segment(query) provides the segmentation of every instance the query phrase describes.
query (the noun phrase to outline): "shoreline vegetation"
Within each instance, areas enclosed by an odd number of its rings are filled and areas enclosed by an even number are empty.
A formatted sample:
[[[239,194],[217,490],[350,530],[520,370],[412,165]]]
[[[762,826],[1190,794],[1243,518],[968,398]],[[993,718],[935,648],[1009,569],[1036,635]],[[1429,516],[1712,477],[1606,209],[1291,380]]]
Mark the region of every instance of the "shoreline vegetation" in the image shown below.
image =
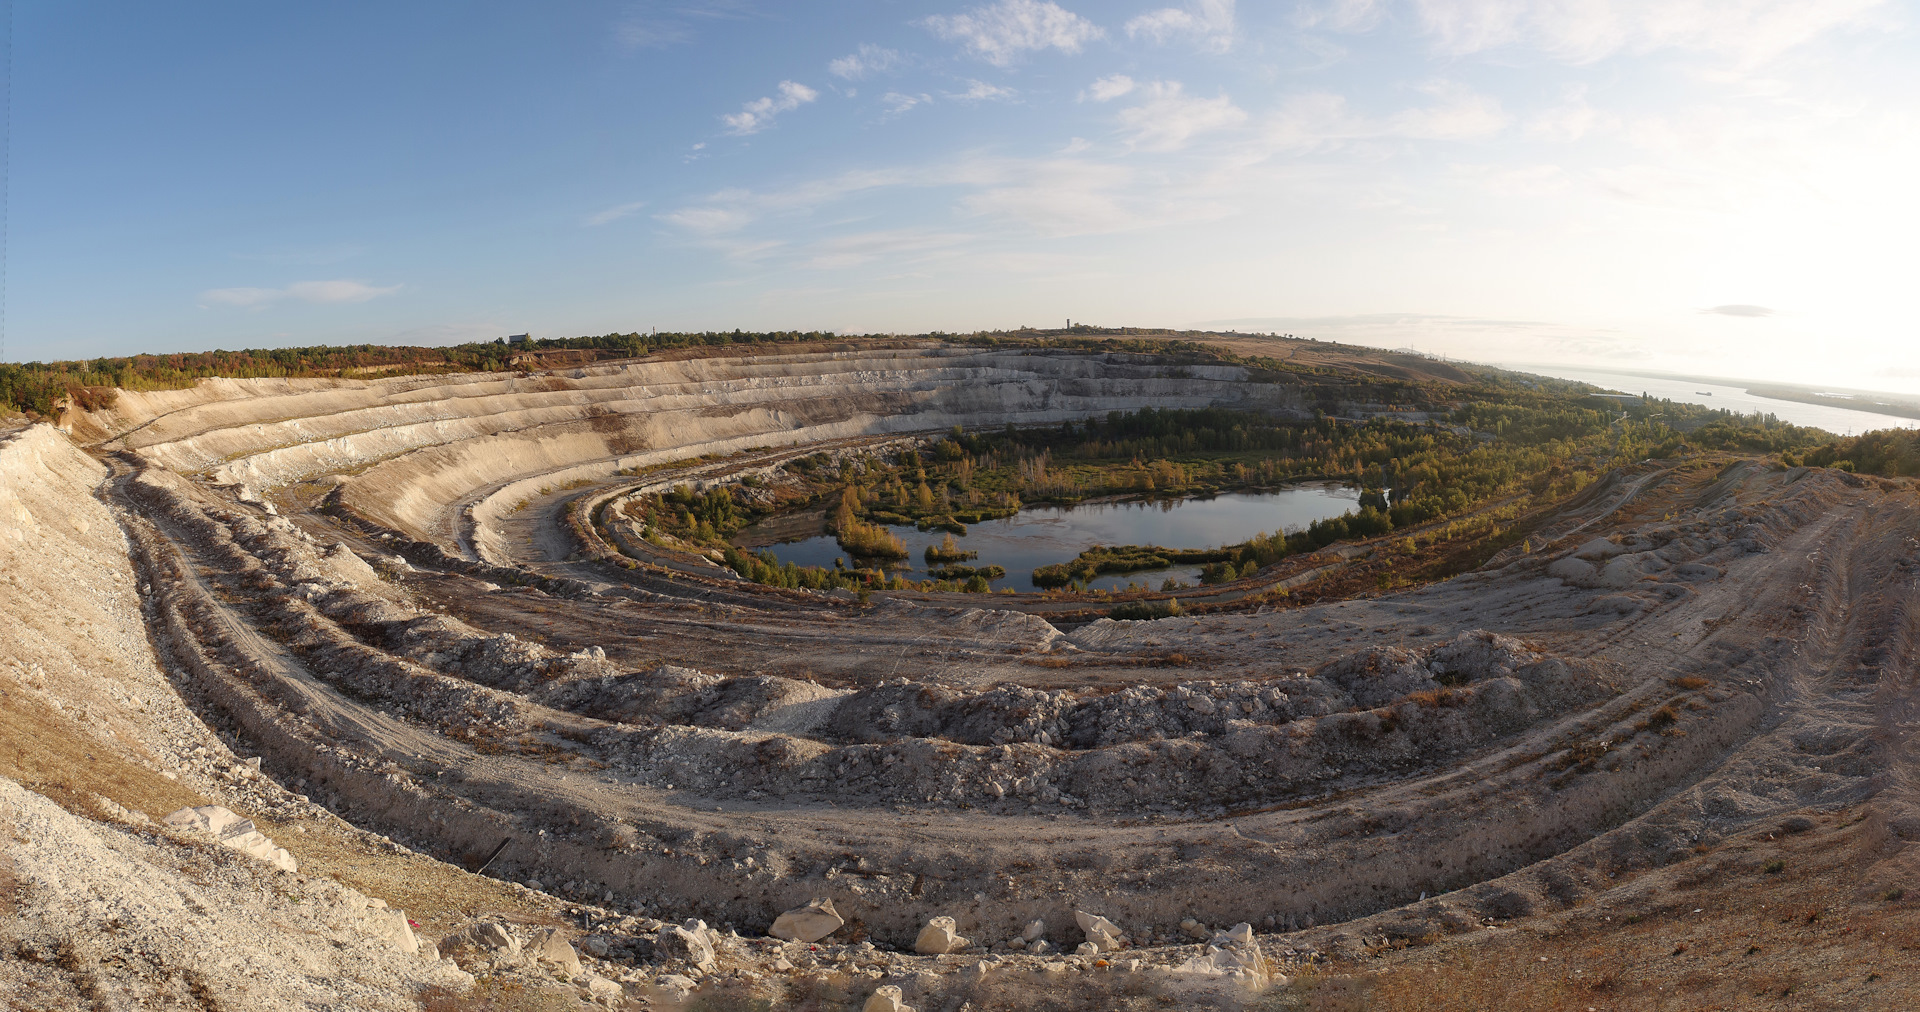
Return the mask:
[[[1032,581],[1045,593],[1082,593],[1097,576],[1198,565],[1203,585],[1246,579],[1281,560],[1343,542],[1398,536],[1402,553],[1459,541],[1494,543],[1528,510],[1579,493],[1607,470],[1646,459],[1729,451],[1818,455],[1827,432],[1663,400],[1621,410],[1579,383],[1549,385],[1494,374],[1453,403],[1421,402],[1420,422],[1392,416],[1350,420],[1317,412],[1311,419],[1223,409],[1139,410],[1037,427],[949,433],[912,450],[834,458],[824,453],[795,459],[783,469],[788,480],[752,510],[738,511],[725,487],[697,494],[683,488],[629,508],[632,517],[696,546],[720,547],[728,565],[748,580],[788,587],[988,592],[1004,572],[964,546],[967,525],[1034,505],[1202,497],[1230,491],[1264,491],[1311,481],[1337,481],[1362,489],[1358,509],[1293,530],[1270,532],[1224,547],[1093,546],[1069,561],[1035,569]],[[829,568],[781,563],[772,551],[744,552],[725,539],[759,519],[825,506],[831,518],[826,526],[849,556]],[[908,555],[889,527],[948,531],[942,542],[923,551],[932,579],[915,581],[887,568]]]

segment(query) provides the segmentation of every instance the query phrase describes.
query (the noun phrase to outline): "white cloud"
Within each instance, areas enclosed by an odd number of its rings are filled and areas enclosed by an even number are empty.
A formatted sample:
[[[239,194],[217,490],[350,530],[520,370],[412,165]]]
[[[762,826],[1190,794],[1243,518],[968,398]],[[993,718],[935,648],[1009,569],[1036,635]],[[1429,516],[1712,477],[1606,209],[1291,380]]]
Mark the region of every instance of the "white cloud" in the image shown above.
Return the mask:
[[[1086,19],[1047,0],[1000,0],[990,6],[975,8],[956,16],[935,15],[926,18],[923,23],[933,33],[943,38],[961,42],[977,56],[997,66],[1007,66],[1023,51],[1056,48],[1067,53],[1077,53],[1085,43],[1103,35],[1101,29]]]
[[[1419,89],[1438,100],[1432,105],[1402,110],[1383,119],[1370,118],[1351,110],[1343,96],[1325,92],[1306,93],[1288,98],[1266,123],[1266,137],[1276,148],[1298,150],[1329,149],[1351,141],[1387,138],[1431,140],[1466,140],[1492,135],[1505,128],[1511,120],[1496,100],[1455,82],[1437,81],[1425,84]]]
[[[1179,82],[1156,81],[1143,86],[1146,102],[1121,111],[1118,118],[1133,148],[1151,151],[1171,151],[1184,147],[1191,138],[1199,134],[1237,126],[1246,120],[1247,115],[1224,94],[1211,99],[1187,96]]]
[[[245,308],[262,308],[288,299],[315,304],[359,303],[398,292],[402,285],[378,287],[359,280],[337,279],[296,282],[284,288],[239,287],[207,290],[200,294],[199,303],[203,306],[229,306]]]
[[[1529,133],[1544,139],[1570,143],[1581,139],[1591,133],[1618,129],[1621,124],[1619,117],[1596,108],[1587,102],[1583,88],[1574,90],[1563,103],[1538,114],[1529,121],[1526,128]]]
[[[915,94],[907,94],[896,92],[890,92],[882,97],[882,103],[886,108],[886,116],[897,116],[905,113],[918,106],[932,101],[931,96],[925,93]]]
[[[601,226],[622,218],[632,215],[646,206],[647,201],[636,201],[607,208],[587,217],[582,223],[587,226]]]
[[[898,66],[901,61],[900,55],[896,51],[869,44],[861,44],[855,53],[829,62],[829,73],[846,80],[854,81],[863,79],[871,74],[884,72]]]
[[[778,97],[763,97],[746,103],[739,113],[722,116],[731,133],[742,136],[754,134],[768,127],[777,115],[797,108],[816,99],[819,92],[804,85],[789,81],[782,81],[778,86]]]
[[[1301,28],[1324,28],[1335,31],[1350,32],[1368,31],[1377,26],[1383,18],[1383,5],[1377,0],[1331,0],[1323,6],[1315,7],[1303,6],[1297,10],[1294,21]]]
[[[1752,66],[1836,28],[1863,24],[1868,13],[1883,5],[1884,0],[1586,0],[1413,0],[1414,11],[1438,50],[1449,55],[1462,55],[1508,46],[1530,46],[1572,63],[1589,63],[1620,52],[1641,53],[1668,47],[1717,53]]]
[[[1158,9],[1135,17],[1126,23],[1125,29],[1130,38],[1144,37],[1163,44],[1177,38],[1190,38],[1209,51],[1224,52],[1231,48],[1235,33],[1236,21],[1234,0],[1191,0],[1186,7]]]
[[[1136,84],[1132,78],[1122,73],[1096,79],[1080,96],[1081,100],[1090,100],[1096,102],[1103,102],[1129,94],[1135,89]]]
[[[959,101],[1011,100],[1019,94],[1015,89],[991,84],[975,79],[969,79],[966,92],[952,93],[944,93],[948,99]]]
[[[693,232],[710,235],[735,231],[754,220],[755,214],[744,208],[722,204],[709,205],[684,208],[658,216],[661,220]]]
[[[1750,318],[1761,318],[1775,315],[1775,310],[1762,306],[1746,304],[1731,304],[1717,306],[1700,310],[1703,314]]]
[[[1497,100],[1456,82],[1434,81],[1421,86],[1420,90],[1436,99],[1436,103],[1427,107],[1402,111],[1391,118],[1387,131],[1390,135],[1426,140],[1464,140],[1493,135],[1505,128],[1511,120]]]
[[[891,263],[922,258],[970,242],[974,237],[966,234],[912,229],[900,229],[867,232],[833,237],[816,243],[807,250],[811,255],[803,264],[808,268],[822,270],[843,269],[882,259]]]

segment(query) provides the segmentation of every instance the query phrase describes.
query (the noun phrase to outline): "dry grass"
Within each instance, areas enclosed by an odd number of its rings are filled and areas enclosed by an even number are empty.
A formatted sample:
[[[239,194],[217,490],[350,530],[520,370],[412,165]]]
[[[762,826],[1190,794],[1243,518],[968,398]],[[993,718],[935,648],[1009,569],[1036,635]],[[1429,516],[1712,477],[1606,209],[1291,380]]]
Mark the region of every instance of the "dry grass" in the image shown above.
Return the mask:
[[[98,820],[110,818],[95,798],[102,795],[122,807],[157,820],[182,807],[203,805],[210,802],[198,793],[135,762],[86,732],[74,719],[36,699],[11,680],[0,680],[0,774],[46,797],[78,816]]]

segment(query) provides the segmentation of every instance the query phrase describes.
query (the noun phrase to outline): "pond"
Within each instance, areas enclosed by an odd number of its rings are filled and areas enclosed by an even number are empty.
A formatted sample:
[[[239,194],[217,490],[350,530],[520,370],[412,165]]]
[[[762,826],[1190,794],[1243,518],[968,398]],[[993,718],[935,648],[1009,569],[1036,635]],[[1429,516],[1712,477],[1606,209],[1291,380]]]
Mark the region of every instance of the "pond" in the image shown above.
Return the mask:
[[[1257,534],[1302,528],[1316,520],[1338,516],[1356,508],[1359,490],[1332,484],[1313,484],[1267,493],[1233,493],[1202,499],[1082,504],[1074,507],[1035,506],[1009,518],[969,525],[969,534],[955,539],[961,548],[979,552],[978,558],[962,565],[1004,567],[1008,575],[994,582],[994,588],[1033,592],[1032,571],[1039,566],[1068,561],[1093,545],[1148,545],[1192,549],[1238,544]],[[817,536],[764,547],[784,563],[831,567],[836,558],[849,558],[831,536]],[[1094,588],[1123,589],[1130,582],[1157,588],[1167,579],[1198,583],[1199,566],[1178,566],[1163,570],[1104,575],[1092,582]],[[927,579],[924,548],[941,543],[943,532],[921,532],[909,527],[891,527],[911,552],[908,558],[890,568],[910,579]],[[748,529],[739,540],[749,543],[755,531]]]

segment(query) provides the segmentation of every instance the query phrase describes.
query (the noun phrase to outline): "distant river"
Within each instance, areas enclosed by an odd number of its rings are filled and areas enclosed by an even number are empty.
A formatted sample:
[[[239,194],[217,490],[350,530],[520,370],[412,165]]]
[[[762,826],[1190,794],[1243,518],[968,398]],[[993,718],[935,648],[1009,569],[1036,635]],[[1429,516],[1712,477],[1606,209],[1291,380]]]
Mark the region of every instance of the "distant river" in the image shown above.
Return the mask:
[[[1839,435],[1850,435],[1876,429],[1920,427],[1920,420],[1846,408],[1832,407],[1751,395],[1742,387],[1733,387],[1696,380],[1644,377],[1621,373],[1543,365],[1518,365],[1509,367],[1521,371],[1588,383],[1617,392],[1633,394],[1645,393],[1657,398],[1750,414],[1756,412],[1769,413],[1789,423],[1821,428]]]
[[[1357,507],[1358,490],[1333,484],[1291,487],[1274,493],[1234,493],[1203,499],[1085,504],[1072,507],[1035,506],[1009,518],[969,525],[969,534],[955,539],[962,548],[979,552],[979,557],[962,565],[1001,565],[1008,576],[994,582],[995,589],[1035,590],[1030,573],[1039,566],[1068,561],[1093,545],[1157,545],[1169,548],[1209,548],[1240,543],[1257,534],[1302,528],[1314,521],[1343,514]],[[817,536],[767,547],[783,562],[828,567],[848,554],[829,536]],[[923,550],[942,541],[942,532],[921,532],[909,527],[892,527],[911,553],[895,570],[911,579],[927,579]],[[1130,581],[1157,588],[1168,578],[1197,583],[1198,567],[1177,567],[1165,570],[1101,576],[1091,584],[1097,588],[1124,588]]]

